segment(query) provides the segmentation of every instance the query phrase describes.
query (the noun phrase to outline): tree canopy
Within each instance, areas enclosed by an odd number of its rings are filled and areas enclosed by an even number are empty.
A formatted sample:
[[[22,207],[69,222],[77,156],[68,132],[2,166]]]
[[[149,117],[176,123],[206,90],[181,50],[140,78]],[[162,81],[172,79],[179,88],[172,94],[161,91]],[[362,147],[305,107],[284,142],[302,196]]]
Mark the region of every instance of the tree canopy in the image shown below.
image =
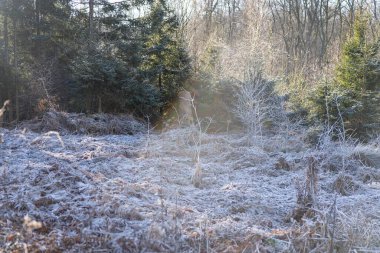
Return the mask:
[[[52,106],[70,111],[87,112],[128,112],[140,116],[147,115],[158,116],[161,108],[170,103],[179,87],[184,84],[189,72],[189,58],[178,33],[179,25],[177,18],[164,0],[154,1],[149,0],[112,2],[101,0],[91,0],[79,6],[76,1],[65,0],[41,1],[20,0],[14,1],[4,0],[1,7],[0,20],[1,29],[0,44],[1,59],[0,64],[0,80],[0,100],[11,99],[12,106],[8,115],[9,121],[24,119],[37,114],[43,109]]]

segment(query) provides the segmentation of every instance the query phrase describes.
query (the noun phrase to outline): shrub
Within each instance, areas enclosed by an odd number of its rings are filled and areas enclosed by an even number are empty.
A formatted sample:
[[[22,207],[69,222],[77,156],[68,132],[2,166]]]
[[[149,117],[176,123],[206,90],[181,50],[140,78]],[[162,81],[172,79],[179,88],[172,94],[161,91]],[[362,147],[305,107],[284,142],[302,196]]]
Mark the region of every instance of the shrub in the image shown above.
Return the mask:
[[[272,111],[274,109],[273,82],[266,80],[263,76],[261,71],[256,69],[251,69],[247,71],[245,80],[238,84],[236,94],[235,113],[240,120],[247,129],[249,133],[256,136],[262,135],[264,129],[263,128],[266,123],[271,120]]]

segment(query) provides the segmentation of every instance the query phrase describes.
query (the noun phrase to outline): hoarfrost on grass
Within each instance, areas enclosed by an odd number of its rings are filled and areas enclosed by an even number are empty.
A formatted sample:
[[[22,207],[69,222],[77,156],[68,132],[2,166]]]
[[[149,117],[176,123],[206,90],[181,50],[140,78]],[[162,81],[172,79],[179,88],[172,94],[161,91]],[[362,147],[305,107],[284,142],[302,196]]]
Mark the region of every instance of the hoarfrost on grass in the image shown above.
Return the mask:
[[[378,224],[380,215],[380,190],[373,186],[380,181],[379,168],[371,168],[359,161],[360,157],[353,156],[357,150],[364,154],[368,153],[364,147],[346,147],[338,150],[333,142],[322,150],[289,151],[284,153],[281,148],[264,147],[278,142],[278,136],[269,137],[263,145],[257,146],[247,143],[243,135],[233,134],[202,134],[202,146],[200,151],[204,180],[202,188],[195,188],[191,182],[194,165],[195,144],[193,137],[194,132],[190,127],[147,135],[116,135],[92,136],[51,133],[39,134],[27,131],[0,129],[4,141],[0,147],[0,247],[7,251],[26,245],[31,250],[41,250],[48,247],[73,252],[83,251],[94,248],[119,252],[127,251],[136,252],[143,250],[173,252],[196,252],[200,249],[219,252],[227,249],[231,252],[238,252],[251,245],[276,248],[277,252],[287,252],[290,242],[278,235],[282,233],[292,237],[296,235],[293,225],[286,220],[296,205],[295,181],[304,179],[308,156],[314,156],[319,159],[319,181],[316,207],[322,210],[332,205],[332,200],[337,196],[336,206],[340,213],[337,229],[342,231],[343,240],[355,236],[354,224]],[[371,231],[364,231],[362,237],[353,239],[353,247],[375,248],[379,233],[378,227],[371,226]],[[358,189],[343,196],[336,191],[334,184],[341,175],[351,177]],[[43,225],[28,232],[23,224],[25,217]],[[343,171],[340,166],[341,150],[345,150],[346,165]],[[330,170],[327,163],[335,163],[337,170]],[[279,160],[290,166],[276,166]]]

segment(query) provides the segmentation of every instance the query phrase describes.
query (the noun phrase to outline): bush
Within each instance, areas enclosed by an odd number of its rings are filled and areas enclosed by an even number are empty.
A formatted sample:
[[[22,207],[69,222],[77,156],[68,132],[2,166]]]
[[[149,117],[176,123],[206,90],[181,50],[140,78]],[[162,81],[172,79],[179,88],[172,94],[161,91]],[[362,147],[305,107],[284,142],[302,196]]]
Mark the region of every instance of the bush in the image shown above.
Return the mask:
[[[272,111],[275,110],[273,92],[273,82],[266,80],[262,75],[262,71],[255,69],[250,69],[246,74],[246,80],[240,83],[237,87],[236,95],[235,112],[237,116],[247,129],[249,133],[255,136],[262,135],[265,123],[272,120]]]
[[[379,110],[376,105],[379,101],[378,94],[380,79],[380,64],[377,60],[378,44],[369,43],[366,38],[367,20],[362,16],[358,14],[356,18],[353,30],[353,35],[348,38],[343,48],[341,57],[335,72],[334,80],[328,80],[320,84],[310,93],[309,100],[309,113],[310,119],[331,125],[338,121],[341,128],[350,132],[354,132],[362,136],[369,128],[375,122],[379,120]]]

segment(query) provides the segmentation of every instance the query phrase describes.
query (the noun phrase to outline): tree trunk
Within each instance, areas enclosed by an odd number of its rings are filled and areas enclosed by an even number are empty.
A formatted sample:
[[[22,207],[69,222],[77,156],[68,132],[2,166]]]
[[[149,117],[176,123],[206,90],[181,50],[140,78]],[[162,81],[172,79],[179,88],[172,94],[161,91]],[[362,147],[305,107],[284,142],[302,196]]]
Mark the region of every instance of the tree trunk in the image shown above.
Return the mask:
[[[373,0],[373,11],[375,20],[378,20],[377,9],[377,0]]]
[[[89,43],[91,43],[93,39],[93,24],[94,8],[94,0],[89,0]]]
[[[8,15],[6,5],[6,1],[4,1],[3,11],[5,12],[3,14],[4,18],[3,29],[4,29],[3,33],[4,41],[4,53],[3,58],[4,64],[5,66],[4,71],[8,71],[9,63],[9,41],[8,22]],[[12,99],[12,85],[8,82],[7,81],[6,86],[8,99]],[[11,105],[8,105],[8,120],[9,122],[13,121],[13,115]]]
[[[102,100],[101,96],[98,96],[98,113],[102,113]]]
[[[159,90],[162,97],[163,92],[162,85],[162,70],[159,74],[159,81],[158,79]],[[163,107],[161,104],[160,109],[160,113],[162,116],[163,112]]]
[[[5,65],[8,65],[9,63],[9,47],[8,30],[8,17],[6,13],[4,13],[4,21],[3,25],[4,29],[4,61]]]
[[[31,52],[33,53],[37,56],[35,57],[40,57],[40,40],[41,30],[40,25],[41,21],[40,8],[40,0],[35,0],[35,10],[36,34],[37,37],[35,41],[35,52]]]
[[[19,120],[19,96],[18,77],[17,79],[18,73],[18,65],[17,46],[17,21],[15,17],[13,19],[13,47],[14,59],[13,63],[14,71],[14,80],[15,96],[15,100],[16,118],[16,122],[20,121]]]

